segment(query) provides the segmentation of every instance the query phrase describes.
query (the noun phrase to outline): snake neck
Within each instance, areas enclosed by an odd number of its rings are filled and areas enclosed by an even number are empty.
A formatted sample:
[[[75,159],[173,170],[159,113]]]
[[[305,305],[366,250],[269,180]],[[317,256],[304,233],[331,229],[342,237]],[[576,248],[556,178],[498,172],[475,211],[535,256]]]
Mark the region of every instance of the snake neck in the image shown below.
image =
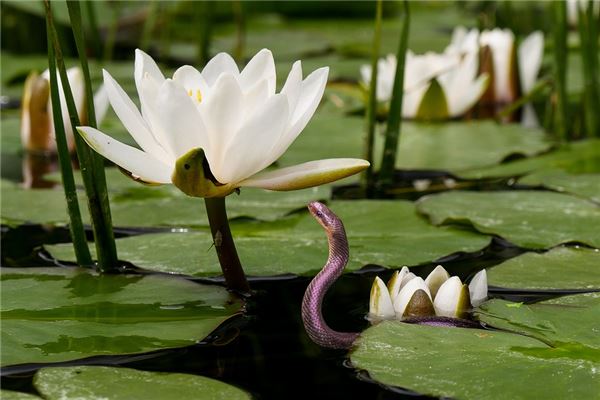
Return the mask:
[[[359,333],[341,332],[335,331],[328,326],[323,317],[322,312],[322,308],[323,300],[327,291],[342,273],[348,261],[349,253],[345,231],[343,225],[339,221],[328,233],[329,255],[327,262],[323,268],[310,283],[305,293],[302,305],[302,318],[307,332],[309,336],[313,341],[321,346],[330,348],[345,349],[350,348],[357,337]]]

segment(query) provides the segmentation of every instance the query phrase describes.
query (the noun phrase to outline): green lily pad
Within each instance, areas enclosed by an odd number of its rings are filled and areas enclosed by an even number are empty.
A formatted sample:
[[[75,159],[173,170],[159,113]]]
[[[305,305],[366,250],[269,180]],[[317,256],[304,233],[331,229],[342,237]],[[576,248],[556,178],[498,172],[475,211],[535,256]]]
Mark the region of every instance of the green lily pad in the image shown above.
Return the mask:
[[[562,297],[533,304],[523,304],[518,307],[514,307],[515,303],[504,300],[494,299],[482,304],[476,311],[476,317],[483,322],[495,328],[506,330],[538,339],[552,347],[552,351],[530,353],[533,357],[548,358],[560,358],[585,359],[596,362],[597,367],[600,363],[600,339],[598,335],[598,316],[600,312],[600,292],[589,293]]]
[[[470,252],[479,250],[489,244],[490,238],[472,232],[454,228],[431,226],[416,214],[413,203],[406,201],[331,201],[330,206],[345,223],[351,252],[348,270],[355,270],[367,264],[377,264],[390,267],[424,264],[458,251]],[[241,222],[234,224],[232,228],[237,247],[246,273],[253,276],[267,276],[285,274],[312,275],[320,270],[327,259],[328,250],[325,232],[312,217],[306,212],[272,224]],[[163,233],[130,237],[117,240],[119,257],[143,268],[153,270],[197,276],[213,276],[222,274],[212,244],[212,237],[208,231],[183,233]],[[72,244],[60,244],[45,246],[56,259],[75,262]]]
[[[589,199],[600,204],[600,174],[586,174],[574,175],[561,170],[541,170],[533,173],[522,178],[518,181],[519,184],[535,186],[542,186],[560,192],[565,192]]]
[[[98,275],[82,269],[58,268],[37,268],[15,269],[4,268],[1,273],[2,285],[1,301],[2,333],[1,349],[3,366],[27,363],[46,363],[72,360],[91,356],[140,353],[165,348],[181,347],[193,344],[205,337],[228,318],[238,312],[243,304],[234,298],[223,288],[198,284],[179,278],[160,276],[120,275]]]
[[[418,211],[427,215],[433,224],[466,224],[474,226],[480,232],[498,235],[522,247],[536,249],[547,248],[569,242],[580,242],[600,249],[600,235],[597,230],[600,225],[600,207],[594,203],[569,195],[551,192],[537,191],[513,191],[479,192],[454,191],[424,197],[417,204]]]
[[[370,328],[361,334],[351,355],[351,361],[356,368],[367,370],[371,378],[386,385],[401,387],[431,396],[470,399],[540,398],[549,399],[580,398],[594,398],[598,392],[597,370],[600,364],[599,342],[592,323],[597,323],[598,305],[597,297],[593,306],[589,306],[588,295],[578,295],[567,301],[574,302],[575,307],[542,303],[537,306],[506,307],[517,304],[493,300],[482,307],[502,308],[503,312],[492,322],[506,325],[518,332],[525,332],[533,337],[508,332],[471,329],[422,326],[407,324],[395,321],[386,321]],[[567,314],[577,307],[582,307],[571,317]],[[536,339],[539,337],[553,338],[549,341]],[[511,318],[511,322],[504,323],[506,317]],[[527,325],[520,329],[520,322]]]
[[[34,375],[34,386],[47,400],[72,400],[86,398],[119,400],[142,399],[180,399],[205,398],[225,400],[250,399],[251,397],[248,393],[234,386],[209,378],[202,376],[178,373],[168,373],[141,371],[127,368],[116,368],[96,366],[78,366],[74,367],[43,368]]]
[[[472,121],[468,122],[424,123],[403,123],[396,164],[396,168],[412,170],[444,170],[454,172],[471,168],[495,165],[512,155],[518,155],[531,156],[548,150],[552,146],[542,130],[526,128],[517,124],[498,124],[492,121]]]
[[[488,270],[488,284],[495,286],[528,289],[600,289],[600,250],[596,249],[565,247],[557,247],[543,254],[531,253],[526,253],[506,261]]]
[[[5,400],[39,400],[42,398],[35,395],[27,393],[5,390],[1,389],[3,390],[0,390],[0,397]]]
[[[564,144],[554,151],[534,157],[516,160],[508,162],[495,166],[480,168],[475,168],[457,172],[461,178],[470,179],[495,178],[508,177],[522,175],[538,170],[553,168],[560,169],[573,174],[590,173],[600,173],[600,139],[588,139],[580,141]]]

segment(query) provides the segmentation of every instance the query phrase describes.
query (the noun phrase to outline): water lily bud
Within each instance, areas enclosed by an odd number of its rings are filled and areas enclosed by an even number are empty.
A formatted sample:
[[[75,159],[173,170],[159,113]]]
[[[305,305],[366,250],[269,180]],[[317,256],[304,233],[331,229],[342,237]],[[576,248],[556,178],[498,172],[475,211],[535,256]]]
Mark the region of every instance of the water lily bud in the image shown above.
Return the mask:
[[[395,318],[395,313],[391,297],[385,284],[379,277],[376,277],[372,285],[370,295],[369,314],[375,317],[384,319]]]
[[[463,318],[471,306],[469,296],[469,291],[467,286],[462,284],[461,280],[458,277],[454,276],[444,282],[438,290],[433,302],[436,315],[455,318]]]
[[[400,291],[398,295],[394,300],[393,305],[397,318],[402,318],[405,312],[407,306],[416,291],[421,290],[426,293],[431,301],[431,295],[428,288],[423,279],[419,277],[415,277],[409,281]]]
[[[476,274],[472,279],[469,285],[470,300],[473,307],[477,307],[487,299],[488,294],[487,274],[485,268]]]
[[[21,139],[24,149],[34,152],[52,153],[56,151],[56,144],[54,122],[52,110],[52,103],[50,93],[50,75],[48,69],[40,75],[34,72],[29,75],[25,83],[22,104],[21,133]],[[67,75],[74,102],[78,112],[78,116],[82,124],[87,124],[87,114],[85,108],[85,90],[83,76],[79,68],[75,67],[67,70]],[[60,77],[57,73],[57,80],[63,124],[65,129],[68,147],[72,153],[75,149],[75,143],[65,96]],[[103,119],[108,107],[108,99],[103,85],[94,96],[94,104],[98,124]]]
[[[402,318],[419,317],[431,316],[435,315],[435,310],[431,299],[427,293],[423,289],[419,289],[414,292],[403,313]]]
[[[404,265],[400,271],[395,271],[394,273],[388,282],[387,286],[391,299],[395,299],[402,287],[403,279],[406,275],[410,273],[408,268]]]
[[[440,286],[450,278],[450,276],[446,270],[439,264],[427,277],[425,281],[430,290],[432,296],[434,299],[436,295]]]

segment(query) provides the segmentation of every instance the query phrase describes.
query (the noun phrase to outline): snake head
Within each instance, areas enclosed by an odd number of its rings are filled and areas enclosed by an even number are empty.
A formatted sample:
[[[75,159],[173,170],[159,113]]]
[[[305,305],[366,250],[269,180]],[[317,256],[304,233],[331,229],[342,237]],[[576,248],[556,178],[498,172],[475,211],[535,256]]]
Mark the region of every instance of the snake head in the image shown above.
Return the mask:
[[[324,229],[328,231],[331,231],[339,227],[341,223],[340,219],[326,206],[322,203],[315,201],[308,204],[308,208],[310,212],[317,220]]]

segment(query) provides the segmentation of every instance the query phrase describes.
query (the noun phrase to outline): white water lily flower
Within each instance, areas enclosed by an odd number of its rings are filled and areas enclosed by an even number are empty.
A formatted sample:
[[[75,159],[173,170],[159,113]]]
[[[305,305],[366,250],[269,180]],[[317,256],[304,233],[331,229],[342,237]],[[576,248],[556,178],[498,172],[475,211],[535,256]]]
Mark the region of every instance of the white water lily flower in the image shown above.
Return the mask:
[[[152,58],[140,50],[136,50],[135,79],[141,106],[141,113],[109,73],[104,70],[104,79],[111,105],[141,150],[121,143],[95,129],[88,127],[79,128],[82,135],[92,148],[130,173],[135,178],[148,183],[165,184],[173,183],[186,194],[199,197],[224,197],[240,187],[257,187],[275,190],[295,190],[329,182],[354,174],[368,167],[368,162],[357,159],[331,159],[315,161],[267,172],[261,172],[281,156],[305,127],[319,104],[327,82],[328,68],[319,68],[303,80],[300,60],[295,62],[280,93],[275,92],[276,80],[274,60],[270,51],[264,48],[254,56],[241,72],[229,54],[220,53],[210,60],[201,72],[190,66],[183,66],[175,72],[172,79],[166,79]]]
[[[572,26],[576,26],[578,22],[579,16],[579,12],[578,8],[580,7],[584,10],[591,6],[593,9],[594,14],[597,18],[600,14],[600,0],[566,0],[567,4],[566,7],[568,24]]]
[[[40,75],[33,71],[27,78],[24,87],[21,115],[21,140],[24,149],[35,152],[56,152],[56,144],[53,113],[50,92],[50,77],[49,70],[46,70]],[[77,66],[66,70],[79,118],[82,123],[87,123],[87,116],[85,112],[85,90],[82,72]],[[74,152],[75,146],[73,132],[60,77],[57,73],[57,78],[62,114],[62,118],[65,129],[69,150]],[[102,120],[108,108],[108,100],[104,86],[100,86],[94,97],[94,102],[96,117],[98,124]]]
[[[438,265],[424,280],[416,276],[405,267],[394,273],[388,282],[387,289],[380,278],[376,277],[371,289],[370,306],[369,316],[379,319],[393,319],[390,302],[395,314],[395,318],[400,320],[411,317],[430,316],[434,315],[439,316],[458,318],[463,318],[471,307],[477,307],[487,299],[487,276],[485,270],[479,271],[473,278],[468,286],[463,284],[459,278],[455,276],[451,277],[442,266]]]
[[[420,55],[416,55],[409,50],[406,54],[402,114],[403,118],[429,119],[445,119],[461,116],[473,106],[484,92],[487,86],[487,74],[478,76],[478,64],[477,53],[473,52],[462,54],[448,52],[439,54],[431,52]],[[390,54],[386,59],[379,60],[378,71],[377,97],[379,101],[388,101],[391,97],[396,66],[396,58]],[[371,76],[370,66],[362,66],[361,73],[364,81],[368,84]]]

